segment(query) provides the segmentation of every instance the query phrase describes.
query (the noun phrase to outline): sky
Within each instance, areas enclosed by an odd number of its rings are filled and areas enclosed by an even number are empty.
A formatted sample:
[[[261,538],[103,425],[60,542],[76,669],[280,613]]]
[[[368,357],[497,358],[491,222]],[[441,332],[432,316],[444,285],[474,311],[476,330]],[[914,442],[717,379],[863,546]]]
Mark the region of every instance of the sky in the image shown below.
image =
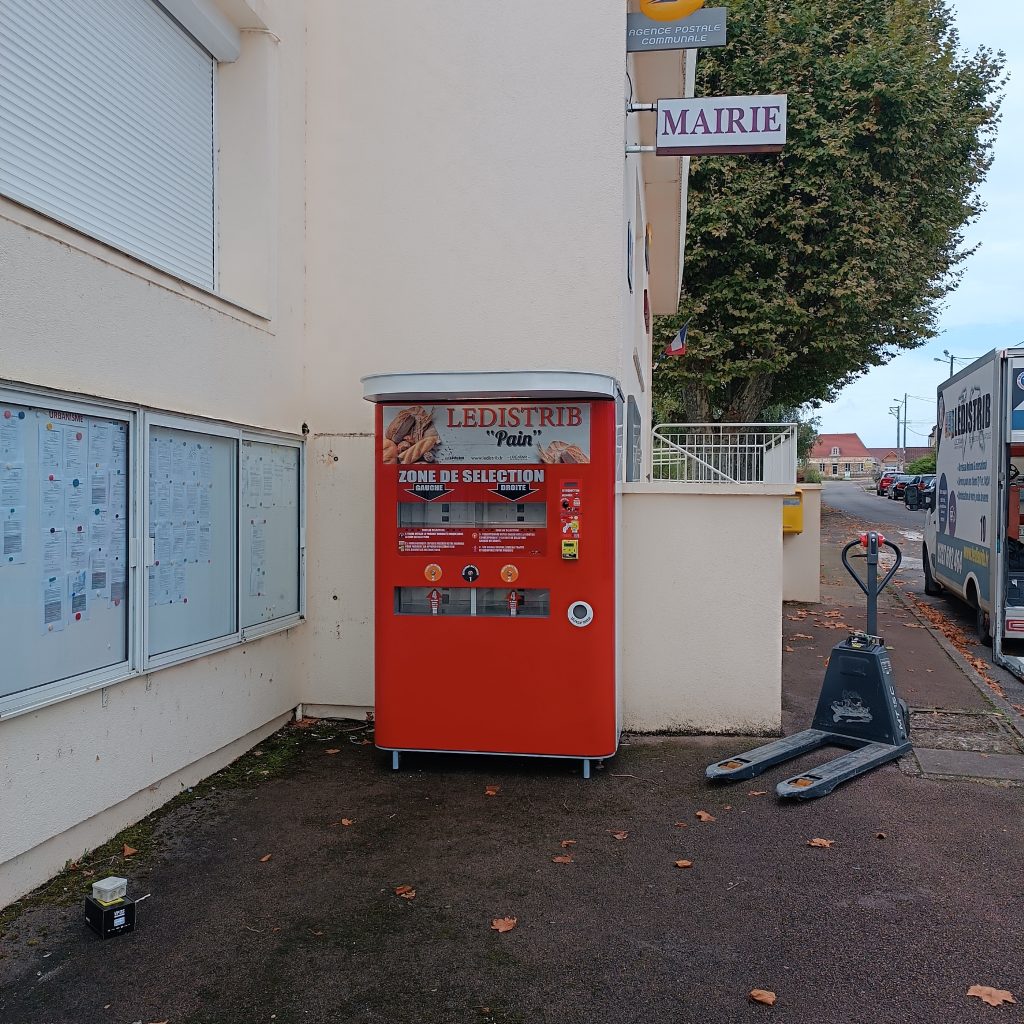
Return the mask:
[[[961,369],[969,359],[998,348],[1024,344],[1024,297],[1022,291],[1024,268],[1024,96],[1024,4],[1019,0],[990,0],[979,8],[965,0],[954,0],[962,48],[972,51],[982,45],[1004,50],[1011,79],[1006,89],[993,166],[980,194],[988,208],[967,231],[968,245],[980,243],[980,249],[967,261],[961,284],[944,302],[939,336],[922,348],[902,354],[845,388],[837,401],[818,410],[820,433],[857,433],[870,448],[896,444],[896,418],[888,411],[908,393],[907,446],[925,445],[934,417],[935,387],[950,374],[948,353],[960,358],[953,364]]]

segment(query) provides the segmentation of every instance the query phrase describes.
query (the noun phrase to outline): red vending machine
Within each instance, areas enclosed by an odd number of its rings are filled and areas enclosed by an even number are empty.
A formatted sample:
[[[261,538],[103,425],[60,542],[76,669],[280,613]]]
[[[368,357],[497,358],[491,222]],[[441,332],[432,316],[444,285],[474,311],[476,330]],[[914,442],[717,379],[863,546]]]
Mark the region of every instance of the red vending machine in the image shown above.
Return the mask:
[[[377,746],[391,752],[395,769],[402,751],[487,753],[581,759],[588,778],[591,760],[611,757],[617,750],[621,716],[617,666],[617,466],[620,452],[621,394],[613,378],[574,372],[385,374],[364,379],[364,397],[376,404],[375,709]]]

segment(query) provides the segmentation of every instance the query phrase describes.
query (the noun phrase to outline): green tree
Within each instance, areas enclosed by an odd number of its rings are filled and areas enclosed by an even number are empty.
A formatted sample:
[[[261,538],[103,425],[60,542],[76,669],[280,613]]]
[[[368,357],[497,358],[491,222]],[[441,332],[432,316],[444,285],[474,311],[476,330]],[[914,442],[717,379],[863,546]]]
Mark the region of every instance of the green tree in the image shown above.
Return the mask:
[[[911,461],[906,468],[907,474],[928,474],[936,472],[936,456],[934,452]]]
[[[777,403],[789,408],[831,400],[852,379],[935,336],[940,301],[957,284],[970,249],[964,242],[964,228],[981,210],[977,189],[989,169],[1003,86],[1004,55],[985,49],[963,54],[946,0],[733,0],[729,6],[729,46],[701,51],[697,73],[697,95],[789,94],[788,144],[781,154],[695,157],[691,164],[685,282],[679,313],[656,322],[656,342],[665,342],[689,322],[687,355],[663,362],[654,377],[659,413],[664,420],[749,422]]]

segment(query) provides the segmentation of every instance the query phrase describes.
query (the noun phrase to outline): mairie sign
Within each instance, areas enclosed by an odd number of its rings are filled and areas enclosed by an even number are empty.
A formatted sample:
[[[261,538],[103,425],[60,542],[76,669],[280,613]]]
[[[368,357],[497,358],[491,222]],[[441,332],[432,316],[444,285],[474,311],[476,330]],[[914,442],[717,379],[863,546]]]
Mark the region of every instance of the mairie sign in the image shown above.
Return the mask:
[[[781,151],[786,143],[787,121],[787,97],[784,93],[772,95],[662,99],[657,102],[656,151],[658,155],[673,156],[742,153],[769,153]]]
[[[727,42],[727,10],[723,8],[701,9],[685,17],[678,17],[674,20],[650,17],[642,13],[627,15],[627,52],[652,52],[725,46]]]

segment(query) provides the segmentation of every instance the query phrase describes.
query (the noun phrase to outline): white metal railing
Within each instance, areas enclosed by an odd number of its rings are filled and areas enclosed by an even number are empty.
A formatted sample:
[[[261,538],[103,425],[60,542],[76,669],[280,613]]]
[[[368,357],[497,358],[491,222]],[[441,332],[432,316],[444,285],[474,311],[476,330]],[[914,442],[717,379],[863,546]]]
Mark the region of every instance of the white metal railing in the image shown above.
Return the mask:
[[[652,475],[654,480],[671,480],[694,483],[727,485],[736,484],[793,484],[796,480],[797,458],[797,425],[784,423],[715,423],[711,424],[659,424],[652,431]]]

